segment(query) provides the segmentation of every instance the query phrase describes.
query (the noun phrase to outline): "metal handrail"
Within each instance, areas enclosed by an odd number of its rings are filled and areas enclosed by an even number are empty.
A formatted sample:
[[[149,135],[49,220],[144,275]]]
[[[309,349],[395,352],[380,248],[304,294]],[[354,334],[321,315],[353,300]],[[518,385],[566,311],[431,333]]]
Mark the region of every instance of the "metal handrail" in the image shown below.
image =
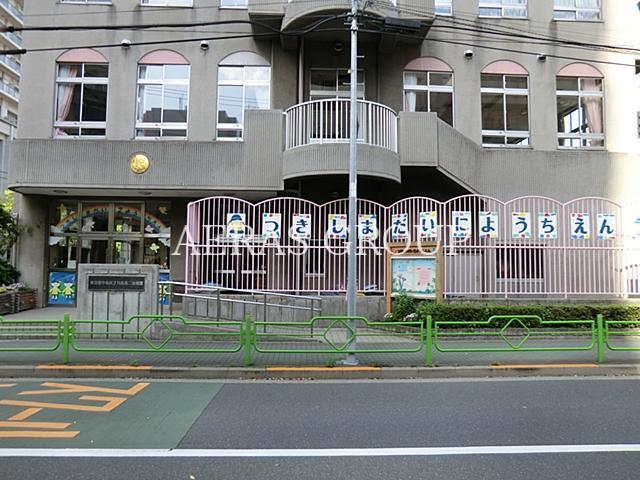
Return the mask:
[[[288,150],[312,144],[324,144],[347,143],[350,138],[350,99],[334,98],[304,102],[291,107],[284,112],[285,120],[286,148]],[[394,110],[383,104],[359,99],[357,103],[358,130],[357,134],[359,143],[375,146],[397,152],[397,132],[398,115]]]

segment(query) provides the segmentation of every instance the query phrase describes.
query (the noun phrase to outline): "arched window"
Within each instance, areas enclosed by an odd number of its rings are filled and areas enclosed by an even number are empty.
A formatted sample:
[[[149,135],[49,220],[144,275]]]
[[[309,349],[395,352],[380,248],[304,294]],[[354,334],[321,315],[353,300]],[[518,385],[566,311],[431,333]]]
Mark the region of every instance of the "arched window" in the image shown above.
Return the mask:
[[[404,111],[415,112],[435,112],[440,119],[453,126],[453,72],[450,66],[441,60],[431,57],[422,57],[412,61],[405,67],[404,76]]]
[[[529,79],[527,70],[516,62],[501,60],[489,64],[481,72],[482,127],[482,143],[486,146],[529,146],[529,107],[528,103]]]
[[[91,49],[74,49],[65,52],[57,58],[56,89],[56,101],[54,127],[54,137],[104,137],[106,133],[106,114],[107,108],[108,74],[109,69],[107,59],[100,53]]]
[[[589,147],[598,148],[604,147],[604,123],[603,112],[604,108],[603,83],[603,74],[594,67],[586,64],[575,63],[567,66],[560,70],[557,75],[557,122],[559,147],[564,148],[582,148]]]
[[[218,84],[217,133],[218,140],[242,140],[244,125],[244,111],[248,109],[270,109],[270,85],[271,69],[269,63],[259,55],[251,52],[238,52],[228,56],[220,62],[218,70]]]
[[[183,138],[187,136],[190,66],[186,58],[176,52],[168,50],[157,50],[149,53],[140,59],[138,70],[137,111],[136,120],[136,137],[150,137],[155,138],[166,137]]]

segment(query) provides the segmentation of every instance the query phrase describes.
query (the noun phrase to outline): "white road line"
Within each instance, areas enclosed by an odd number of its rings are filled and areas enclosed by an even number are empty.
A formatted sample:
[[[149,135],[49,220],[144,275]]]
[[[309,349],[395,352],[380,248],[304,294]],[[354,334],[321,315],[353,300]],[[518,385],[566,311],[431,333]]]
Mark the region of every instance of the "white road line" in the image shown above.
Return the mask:
[[[485,446],[417,448],[360,448],[338,449],[178,449],[171,450],[163,449],[0,449],[0,457],[12,457],[97,458],[223,458],[288,457],[375,457],[410,456],[449,456],[472,455],[500,455],[577,453],[575,454],[594,453],[640,452],[640,444],[605,444],[603,445],[563,445]]]

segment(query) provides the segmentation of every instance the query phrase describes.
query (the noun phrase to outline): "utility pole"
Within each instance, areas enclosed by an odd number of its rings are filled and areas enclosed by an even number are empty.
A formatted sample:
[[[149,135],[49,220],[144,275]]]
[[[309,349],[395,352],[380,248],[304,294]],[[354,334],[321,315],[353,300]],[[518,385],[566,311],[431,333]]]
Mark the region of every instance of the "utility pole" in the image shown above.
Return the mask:
[[[357,222],[357,121],[358,105],[357,101],[358,69],[358,0],[352,0],[351,31],[350,102],[350,146],[349,169],[349,206],[348,223],[349,227],[348,242],[347,303],[347,317],[353,317],[357,315],[357,245],[358,239]],[[358,360],[355,354],[356,346],[355,332],[357,327],[355,320],[348,320],[348,326],[354,336],[353,340],[349,346],[349,352],[343,364],[358,365]]]

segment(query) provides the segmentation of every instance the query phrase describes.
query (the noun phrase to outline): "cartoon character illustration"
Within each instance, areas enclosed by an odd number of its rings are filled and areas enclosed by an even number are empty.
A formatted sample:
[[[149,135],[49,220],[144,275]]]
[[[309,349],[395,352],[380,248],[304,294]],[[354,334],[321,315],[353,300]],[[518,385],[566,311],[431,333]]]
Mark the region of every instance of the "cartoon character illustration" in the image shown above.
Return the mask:
[[[72,299],[75,295],[75,285],[72,283],[63,283],[64,287],[62,291],[62,293],[65,297],[67,300]]]
[[[61,292],[60,286],[61,288],[61,283],[57,281],[55,281],[51,283],[49,291],[50,298],[55,301],[56,299],[57,301],[59,296]]]

